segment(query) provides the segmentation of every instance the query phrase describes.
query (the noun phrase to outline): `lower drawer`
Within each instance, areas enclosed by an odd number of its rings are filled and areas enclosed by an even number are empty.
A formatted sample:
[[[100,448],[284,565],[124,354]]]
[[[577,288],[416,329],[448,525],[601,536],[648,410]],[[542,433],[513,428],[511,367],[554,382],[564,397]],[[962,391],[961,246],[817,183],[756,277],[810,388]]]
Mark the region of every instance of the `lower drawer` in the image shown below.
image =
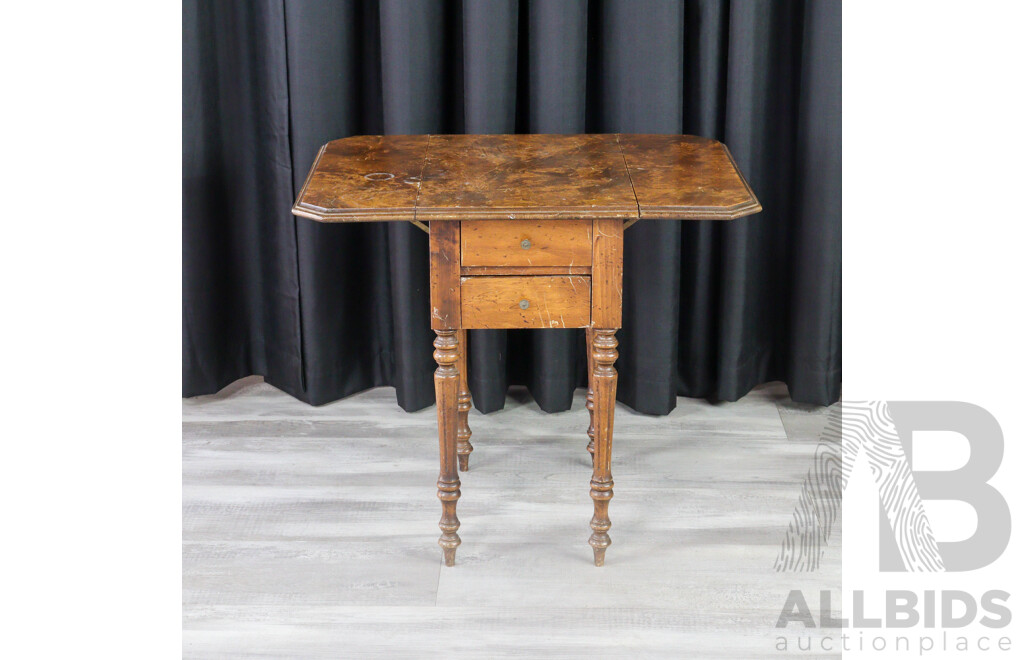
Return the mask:
[[[590,323],[591,279],[584,276],[481,276],[461,278],[462,327],[468,329],[563,328],[587,327]]]

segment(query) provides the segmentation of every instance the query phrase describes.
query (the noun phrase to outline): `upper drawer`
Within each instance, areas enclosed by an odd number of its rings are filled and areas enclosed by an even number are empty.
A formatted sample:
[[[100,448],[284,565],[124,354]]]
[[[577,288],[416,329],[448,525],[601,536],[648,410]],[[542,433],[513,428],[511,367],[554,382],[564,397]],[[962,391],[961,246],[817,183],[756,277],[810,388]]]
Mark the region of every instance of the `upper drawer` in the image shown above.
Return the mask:
[[[463,221],[461,226],[462,266],[517,266],[522,267],[573,266],[592,266],[591,234],[593,221],[584,219],[561,219],[540,221],[486,220]]]

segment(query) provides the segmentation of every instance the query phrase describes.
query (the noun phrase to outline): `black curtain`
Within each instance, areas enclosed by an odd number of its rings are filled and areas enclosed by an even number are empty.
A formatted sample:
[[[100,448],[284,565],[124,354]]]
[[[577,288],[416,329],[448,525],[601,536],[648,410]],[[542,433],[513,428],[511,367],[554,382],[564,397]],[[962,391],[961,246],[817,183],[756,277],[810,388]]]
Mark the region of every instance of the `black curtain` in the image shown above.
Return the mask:
[[[477,0],[219,1],[185,0],[183,16],[183,389],[186,396],[210,393],[253,372],[304,401],[318,405],[376,385],[393,385],[401,407],[411,411],[433,404],[432,332],[429,328],[427,235],[408,223],[325,225],[291,216],[289,208],[321,143],[354,134],[465,133],[688,133],[725,141],[765,207],[760,215],[729,222],[642,221],[625,232],[624,320],[620,340],[618,400],[643,413],[669,413],[678,395],[734,401],[762,381],[784,380],[794,400],[828,405],[838,399],[841,379],[840,5],[838,1],[722,0]],[[544,411],[567,410],[574,388],[586,383],[582,330],[470,331],[470,383],[476,407],[486,412],[502,407],[507,384],[525,383]]]

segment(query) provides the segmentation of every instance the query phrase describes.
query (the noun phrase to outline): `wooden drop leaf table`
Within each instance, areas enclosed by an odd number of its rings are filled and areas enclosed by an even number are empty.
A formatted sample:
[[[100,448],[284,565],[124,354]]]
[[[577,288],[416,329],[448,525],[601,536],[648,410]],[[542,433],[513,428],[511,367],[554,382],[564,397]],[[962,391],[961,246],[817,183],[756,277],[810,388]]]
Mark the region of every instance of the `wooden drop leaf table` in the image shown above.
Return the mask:
[[[293,214],[322,222],[410,221],[429,233],[431,326],[435,333],[435,382],[440,453],[438,496],[442,504],[440,544],[446,565],[452,566],[460,539],[456,505],[460,495],[459,470],[466,471],[472,449],[468,421],[471,397],[467,386],[466,329],[586,328],[589,372],[588,403],[593,473],[589,488],[594,505],[590,540],[596,566],[601,566],[610,543],[608,507],[613,487],[610,465],[616,385],[617,331],[622,315],[623,230],[644,219],[727,220],[755,213],[762,209],[725,146],[716,140],[684,135],[586,135],[460,135],[358,136],[332,141],[322,147],[293,207]]]

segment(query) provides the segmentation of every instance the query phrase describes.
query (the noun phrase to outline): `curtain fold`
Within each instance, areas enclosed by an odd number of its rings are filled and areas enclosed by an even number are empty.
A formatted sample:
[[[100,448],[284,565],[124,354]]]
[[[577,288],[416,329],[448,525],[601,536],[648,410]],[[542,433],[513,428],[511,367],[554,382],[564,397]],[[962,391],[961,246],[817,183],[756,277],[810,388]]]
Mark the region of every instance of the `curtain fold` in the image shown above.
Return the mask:
[[[624,318],[618,359],[620,401],[643,413],[666,414],[680,395],[734,401],[762,381],[784,380],[795,400],[826,405],[838,399],[841,381],[841,224],[840,7],[838,1],[472,0],[394,0],[205,2],[185,0],[183,21],[183,394],[207,394],[253,372],[305,402],[321,404],[373,386],[393,385],[400,406],[409,411],[433,404],[426,234],[407,223],[326,225],[292,217],[289,208],[321,144],[353,134],[580,132],[689,133],[718,138],[727,144],[766,209],[760,215],[729,222],[642,221],[625,232]],[[470,331],[470,383],[476,407],[485,412],[500,409],[509,384],[525,384],[544,411],[567,410],[575,387],[586,384],[582,331]]]

